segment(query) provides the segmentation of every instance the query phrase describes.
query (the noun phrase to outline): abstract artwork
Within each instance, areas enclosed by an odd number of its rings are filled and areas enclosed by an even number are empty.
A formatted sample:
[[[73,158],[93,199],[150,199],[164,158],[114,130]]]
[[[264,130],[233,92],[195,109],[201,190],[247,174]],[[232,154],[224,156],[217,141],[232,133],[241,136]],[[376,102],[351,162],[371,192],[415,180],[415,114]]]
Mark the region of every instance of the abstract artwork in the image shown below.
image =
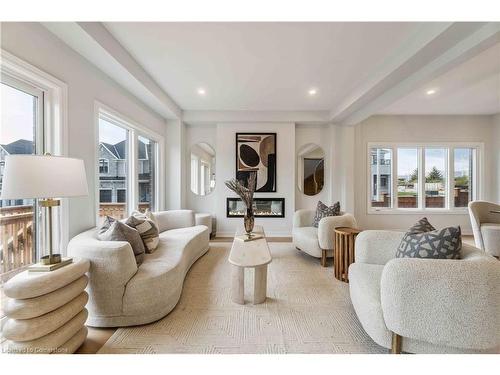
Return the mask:
[[[257,172],[256,192],[276,192],[276,133],[236,133],[236,179],[242,181],[246,184],[250,172]]]

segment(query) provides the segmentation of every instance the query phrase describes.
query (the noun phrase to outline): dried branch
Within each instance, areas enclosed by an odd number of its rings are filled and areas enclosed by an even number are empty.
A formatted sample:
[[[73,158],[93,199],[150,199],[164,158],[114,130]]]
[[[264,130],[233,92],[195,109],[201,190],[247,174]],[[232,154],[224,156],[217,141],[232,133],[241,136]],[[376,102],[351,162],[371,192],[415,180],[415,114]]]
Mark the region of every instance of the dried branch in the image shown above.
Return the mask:
[[[253,206],[253,196],[255,189],[256,185],[257,173],[255,172],[251,172],[247,181],[248,187],[249,188],[245,187],[243,181],[239,181],[235,179],[230,179],[232,180],[225,181],[225,185],[231,190],[237,194],[242,200],[246,207],[251,209]]]

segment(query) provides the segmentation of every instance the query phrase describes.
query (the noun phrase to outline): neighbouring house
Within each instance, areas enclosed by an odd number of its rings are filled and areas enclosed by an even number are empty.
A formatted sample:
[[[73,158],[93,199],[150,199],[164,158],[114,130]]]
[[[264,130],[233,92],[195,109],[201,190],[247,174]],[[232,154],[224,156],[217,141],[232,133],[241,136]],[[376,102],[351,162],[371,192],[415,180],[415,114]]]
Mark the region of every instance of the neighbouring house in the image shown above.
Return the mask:
[[[35,146],[33,141],[22,139],[20,139],[15,141],[8,144],[0,144],[0,191],[2,186],[3,173],[5,164],[5,158],[7,155],[22,154],[33,154],[35,150]],[[16,200],[0,200],[0,207],[31,204],[29,200],[18,199]]]

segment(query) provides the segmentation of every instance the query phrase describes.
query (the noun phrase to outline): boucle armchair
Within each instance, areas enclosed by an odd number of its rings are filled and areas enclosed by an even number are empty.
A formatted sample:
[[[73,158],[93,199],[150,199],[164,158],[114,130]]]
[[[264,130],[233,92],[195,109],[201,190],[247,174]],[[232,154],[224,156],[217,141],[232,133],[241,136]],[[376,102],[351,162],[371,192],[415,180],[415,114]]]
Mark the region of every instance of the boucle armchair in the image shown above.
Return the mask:
[[[404,234],[400,232],[367,230],[359,234],[356,239],[355,262],[349,268],[349,284],[351,300],[355,311],[364,329],[376,343],[397,353],[401,351],[415,353],[475,353],[498,352],[500,343],[500,262],[475,247],[463,244],[460,260],[448,260],[401,258],[395,258],[396,250]]]
[[[293,222],[293,232],[292,230],[293,243],[296,248],[314,257],[321,259],[321,265],[325,268],[327,257],[333,257],[334,241],[334,229],[340,227],[356,227],[357,225],[354,216],[348,213],[341,212],[341,215],[322,218],[319,223],[318,228],[312,226],[316,210],[304,209],[299,209],[294,213]]]
[[[491,211],[500,211],[500,205],[485,201],[471,201],[468,206],[476,247],[498,258],[500,255],[500,213],[492,213]]]

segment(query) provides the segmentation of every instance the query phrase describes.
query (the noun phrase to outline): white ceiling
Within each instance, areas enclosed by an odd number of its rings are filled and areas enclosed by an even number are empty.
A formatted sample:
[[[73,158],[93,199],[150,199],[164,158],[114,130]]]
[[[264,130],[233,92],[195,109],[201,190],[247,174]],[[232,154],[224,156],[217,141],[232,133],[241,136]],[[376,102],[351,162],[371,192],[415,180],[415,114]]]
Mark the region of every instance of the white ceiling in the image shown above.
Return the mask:
[[[383,114],[491,114],[500,113],[500,42],[474,57],[459,65],[435,79],[426,83],[382,111]],[[425,93],[431,89],[437,90],[435,94],[429,96]]]
[[[341,105],[346,96],[379,71],[382,65],[402,51],[408,43],[424,27],[422,23],[135,23],[104,23],[105,27],[172,99],[184,110],[250,110],[257,111],[270,110],[279,111],[324,110],[328,111]],[[317,88],[318,94],[312,98],[306,92],[312,87]],[[204,98],[197,94],[198,87],[203,87],[207,92]]]

